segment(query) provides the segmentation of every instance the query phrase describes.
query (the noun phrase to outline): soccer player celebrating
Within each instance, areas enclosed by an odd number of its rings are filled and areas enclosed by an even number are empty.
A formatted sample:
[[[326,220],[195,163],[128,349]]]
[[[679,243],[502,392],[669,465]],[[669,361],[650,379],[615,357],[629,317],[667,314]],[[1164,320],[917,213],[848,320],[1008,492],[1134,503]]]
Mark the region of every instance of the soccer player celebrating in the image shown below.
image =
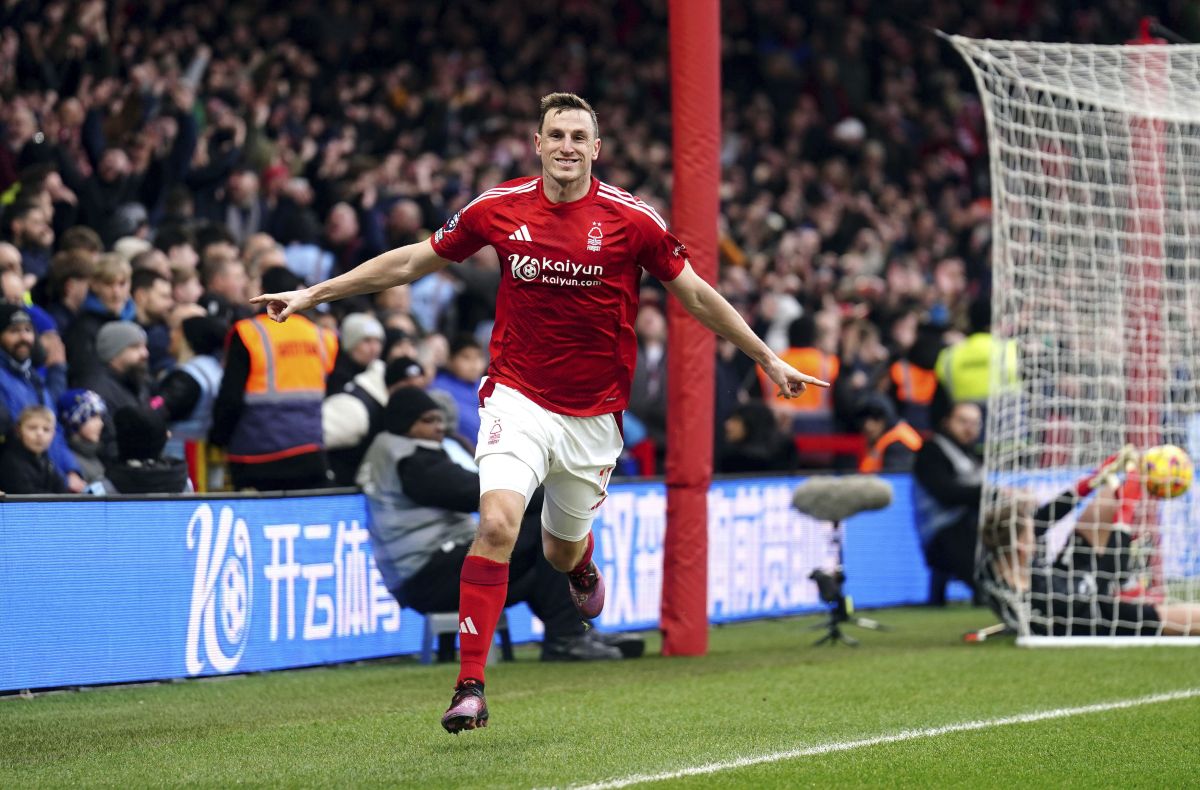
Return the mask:
[[[688,265],[685,248],[654,209],[630,194],[591,177],[592,166],[601,149],[597,117],[589,103],[574,94],[555,93],[542,98],[534,145],[542,166],[542,175],[510,181],[478,195],[429,239],[386,252],[333,279],[299,290],[254,297],[277,322],[315,305],[411,282],[493,245],[503,264],[490,350],[491,362],[479,391],[481,425],[477,441],[481,496],[479,530],[460,574],[460,671],[454,697],[441,723],[451,733],[487,725],[488,711],[483,693],[486,658],[506,596],[509,558],[527,501],[539,484],[546,485],[542,519],[544,554],[552,565],[568,575],[570,591],[583,618],[596,618],[603,607],[605,586],[592,557],[591,523],[622,447],[620,417],[628,402],[638,348],[634,328],[641,270],[658,278],[702,324],[734,343],[761,366],[786,398],[800,395],[808,385],[829,385],[786,364],[755,335],[736,311]]]

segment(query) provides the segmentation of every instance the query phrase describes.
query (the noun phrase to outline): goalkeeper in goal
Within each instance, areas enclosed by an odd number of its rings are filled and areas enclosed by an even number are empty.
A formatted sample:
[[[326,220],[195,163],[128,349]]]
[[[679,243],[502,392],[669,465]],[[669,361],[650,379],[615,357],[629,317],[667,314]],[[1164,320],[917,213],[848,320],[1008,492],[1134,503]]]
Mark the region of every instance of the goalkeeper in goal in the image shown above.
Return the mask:
[[[1129,525],[1140,486],[1122,486],[1119,476],[1138,455],[1132,447],[1127,447],[1039,508],[1027,493],[1020,493],[984,514],[980,538],[983,553],[978,570],[980,588],[1004,623],[1019,632],[1022,612],[1028,617],[1028,632],[1035,636],[1177,636],[1200,635],[1200,604],[1182,602],[1156,603],[1138,593],[1139,552]],[[1051,558],[1047,537],[1051,529],[1086,502],[1063,548]]]

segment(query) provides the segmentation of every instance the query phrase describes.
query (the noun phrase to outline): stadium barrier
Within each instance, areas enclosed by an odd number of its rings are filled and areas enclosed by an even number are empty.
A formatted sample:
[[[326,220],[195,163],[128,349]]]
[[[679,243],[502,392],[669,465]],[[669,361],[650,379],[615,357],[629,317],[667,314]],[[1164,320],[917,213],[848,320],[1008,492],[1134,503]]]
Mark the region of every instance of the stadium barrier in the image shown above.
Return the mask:
[[[383,585],[370,550],[364,497],[354,492],[305,495],[111,498],[8,498],[0,508],[0,691],[182,678],[300,667],[420,652],[423,616],[398,607]],[[709,495],[709,618],[712,623],[790,615],[823,609],[809,573],[832,560],[828,526],[791,509],[791,494],[803,477],[722,479],[714,482]],[[598,625],[606,630],[657,628],[666,496],[663,482],[613,483],[595,526],[598,561],[608,582],[608,601]],[[928,581],[912,521],[911,481],[907,476],[890,476],[896,495],[891,508],[850,518],[845,531],[847,591],[861,608],[924,602]],[[507,610],[513,642],[538,640],[541,626],[523,605]]]

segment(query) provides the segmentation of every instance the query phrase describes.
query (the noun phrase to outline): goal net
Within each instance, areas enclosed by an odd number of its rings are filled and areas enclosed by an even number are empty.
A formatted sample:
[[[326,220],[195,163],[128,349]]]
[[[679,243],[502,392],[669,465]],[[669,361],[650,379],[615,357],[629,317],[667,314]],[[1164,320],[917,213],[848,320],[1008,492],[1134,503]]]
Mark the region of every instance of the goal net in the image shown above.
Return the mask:
[[[1132,464],[1111,499],[1095,492],[1027,517],[1128,443],[1141,451],[1160,444],[1175,444],[1200,459],[1200,46],[1100,46],[994,41],[949,37],[974,72],[986,113],[993,203],[993,384],[986,421],[984,518],[980,565],[982,580],[1025,644],[1158,643],[1156,623],[1170,616],[1174,630],[1200,627],[1200,518],[1193,492],[1171,500],[1147,495]],[[1017,349],[1019,383],[1002,387],[998,373],[1006,342]],[[1200,642],[1200,638],[1161,637],[1162,643]],[[1032,545],[1025,531],[1031,521],[1038,538]]]

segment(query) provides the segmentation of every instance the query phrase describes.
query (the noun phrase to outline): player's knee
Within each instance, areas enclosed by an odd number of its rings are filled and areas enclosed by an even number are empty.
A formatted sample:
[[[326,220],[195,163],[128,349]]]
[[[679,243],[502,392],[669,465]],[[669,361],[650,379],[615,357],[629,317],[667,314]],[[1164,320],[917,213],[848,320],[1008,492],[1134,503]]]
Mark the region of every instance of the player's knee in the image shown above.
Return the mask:
[[[546,496],[542,512],[543,548],[547,561],[559,571],[570,571],[577,565],[585,550],[587,536],[591,528],[592,519],[591,515],[583,517],[570,513],[557,505],[550,496]]]
[[[519,517],[515,521],[503,512],[495,511],[481,514],[478,531],[476,537],[476,543],[490,553],[505,551],[510,552],[515,543],[520,526]]]

